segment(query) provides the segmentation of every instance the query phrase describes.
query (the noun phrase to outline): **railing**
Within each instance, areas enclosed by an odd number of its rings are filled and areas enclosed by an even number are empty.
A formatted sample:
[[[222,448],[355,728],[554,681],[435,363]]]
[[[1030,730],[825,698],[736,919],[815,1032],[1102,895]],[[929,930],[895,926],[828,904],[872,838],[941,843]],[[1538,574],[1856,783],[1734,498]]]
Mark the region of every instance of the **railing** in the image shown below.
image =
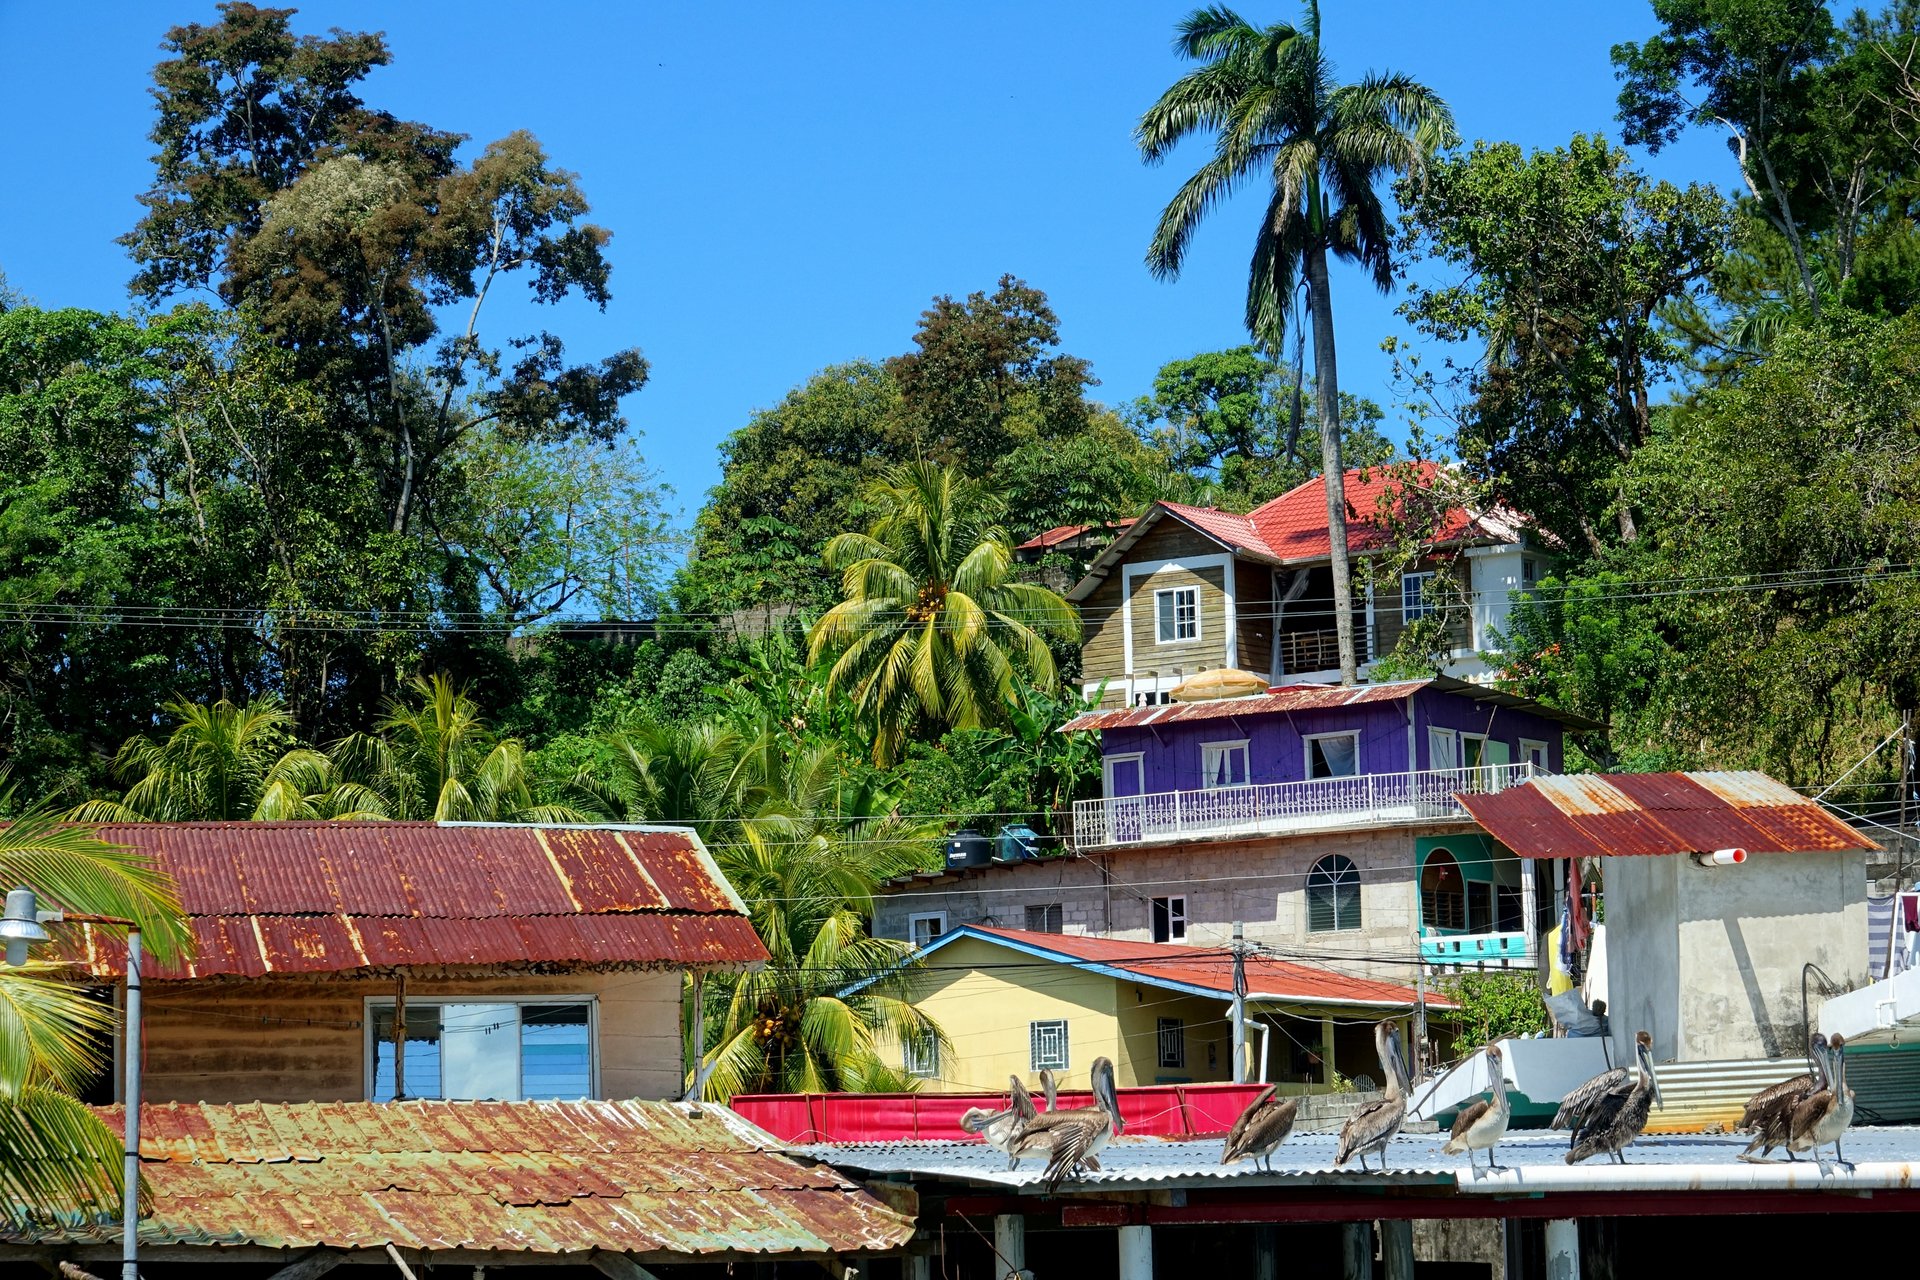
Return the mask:
[[[1464,811],[1452,797],[1458,792],[1493,792],[1525,781],[1540,772],[1530,763],[1523,762],[1407,773],[1374,774],[1203,790],[1167,792],[1075,802],[1074,809],[1074,843],[1083,848],[1173,841],[1194,837],[1277,834],[1404,821],[1441,820],[1463,816]]]
[[[1490,932],[1473,934],[1442,934],[1421,936],[1420,945],[1423,959],[1431,966],[1458,966],[1463,968],[1488,969],[1527,967],[1532,963],[1527,936],[1524,932]]]

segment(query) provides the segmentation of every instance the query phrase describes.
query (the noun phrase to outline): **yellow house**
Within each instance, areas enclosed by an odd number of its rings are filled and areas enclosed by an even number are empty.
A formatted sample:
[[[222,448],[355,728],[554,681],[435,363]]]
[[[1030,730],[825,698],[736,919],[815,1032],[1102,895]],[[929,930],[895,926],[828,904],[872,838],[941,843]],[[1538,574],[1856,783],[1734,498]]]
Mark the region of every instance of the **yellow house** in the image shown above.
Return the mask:
[[[1228,950],[970,926],[946,932],[914,955],[920,973],[914,1004],[933,1018],[951,1042],[945,1053],[915,1054],[891,1043],[881,1048],[939,1091],[1003,1091],[1010,1074],[1029,1079],[1044,1067],[1054,1070],[1064,1085],[1083,1086],[1095,1057],[1113,1060],[1119,1086],[1231,1082],[1233,962]],[[1417,995],[1412,989],[1253,954],[1246,957],[1248,1079],[1278,1083],[1286,1094],[1333,1088],[1338,1075],[1365,1089],[1382,1079],[1372,1040],[1372,1026],[1383,1018],[1401,1022],[1404,1037]]]

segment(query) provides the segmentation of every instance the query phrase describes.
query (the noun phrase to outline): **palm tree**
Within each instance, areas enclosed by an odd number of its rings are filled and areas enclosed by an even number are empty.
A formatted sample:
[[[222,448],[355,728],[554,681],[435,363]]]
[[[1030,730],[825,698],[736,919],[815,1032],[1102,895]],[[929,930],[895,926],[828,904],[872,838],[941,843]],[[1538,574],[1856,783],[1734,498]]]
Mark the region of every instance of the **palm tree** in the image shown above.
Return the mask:
[[[332,761],[320,752],[294,744],[294,719],[277,699],[266,696],[238,706],[225,698],[207,705],[176,698],[164,707],[177,724],[162,741],[140,736],[129,738],[116,755],[115,773],[129,787],[120,800],[90,800],[75,807],[67,817],[82,822],[271,820],[385,817],[379,798],[361,787],[339,781]]]
[[[16,1224],[61,1214],[109,1220],[119,1214],[122,1183],[121,1138],[74,1095],[102,1069],[100,1046],[113,1030],[112,1008],[86,996],[66,963],[42,955],[19,967],[0,967],[0,1220]],[[31,886],[44,900],[72,912],[119,916],[139,921],[148,952],[159,964],[174,962],[187,950],[190,937],[174,886],[164,874],[126,848],[104,842],[89,828],[69,825],[38,807],[0,827],[0,884]]]
[[[584,820],[580,811],[563,805],[535,803],[523,743],[496,735],[484,723],[475,700],[443,674],[429,678],[416,677],[409,683],[419,705],[394,700],[372,734],[353,734],[335,744],[330,753],[339,781],[364,787],[376,800],[381,814],[398,820],[573,822]]]
[[[1215,133],[1214,154],[1181,187],[1162,213],[1146,258],[1156,277],[1177,277],[1198,224],[1209,211],[1259,172],[1269,173],[1272,186],[1251,259],[1244,323],[1255,340],[1279,350],[1295,289],[1303,280],[1313,328],[1316,400],[1326,492],[1335,607],[1343,683],[1357,680],[1346,528],[1338,386],[1328,265],[1329,253],[1362,265],[1383,293],[1392,287],[1389,222],[1375,185],[1386,175],[1417,173],[1434,151],[1457,140],[1450,111],[1435,93],[1401,73],[1374,73],[1353,84],[1339,84],[1322,48],[1319,5],[1311,0],[1301,27],[1280,23],[1260,30],[1223,5],[1196,10],[1176,29],[1175,51],[1204,65],[1182,77],[1145,113],[1135,138],[1147,163],[1163,162],[1178,142],[1197,131]]]
[[[605,756],[572,783],[583,808],[602,818],[696,826],[710,844],[727,840],[738,824],[765,809],[772,798],[767,757],[773,746],[770,734],[746,731],[723,719],[689,724],[644,723],[604,737]]]
[[[821,617],[811,630],[809,662],[836,655],[827,677],[827,692],[845,691],[874,734],[875,763],[892,764],[909,732],[919,726],[938,731],[1003,723],[1019,691],[1018,658],[1030,683],[1049,690],[1057,679],[1047,637],[1077,638],[1078,616],[1060,596],[1041,585],[1012,581],[1012,542],[996,522],[1002,505],[977,483],[933,462],[916,461],[891,468],[869,488],[866,498],[879,514],[868,534],[843,533],[824,549],[827,566],[841,573],[843,601]]]

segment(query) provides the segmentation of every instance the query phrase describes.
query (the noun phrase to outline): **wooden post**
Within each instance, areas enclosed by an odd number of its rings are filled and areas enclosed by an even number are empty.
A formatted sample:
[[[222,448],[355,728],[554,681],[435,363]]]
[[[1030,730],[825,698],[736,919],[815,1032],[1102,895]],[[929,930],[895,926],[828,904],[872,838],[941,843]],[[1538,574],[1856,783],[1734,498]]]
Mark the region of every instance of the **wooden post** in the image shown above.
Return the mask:
[[[1342,1280],[1372,1280],[1373,1242],[1373,1227],[1371,1221],[1346,1222],[1341,1225]]]
[[[393,1035],[394,1053],[394,1102],[406,1097],[404,1060],[406,1040],[406,973],[402,970],[396,974]]]
[[[699,1101],[703,1090],[704,1062],[704,1024],[703,971],[695,970],[690,973],[692,1006],[691,1033],[691,1063],[690,1082],[684,1096],[686,1100]]]
[[[1328,1016],[1321,1019],[1321,1084],[1331,1087],[1334,1082],[1333,1077],[1336,1070],[1334,1060],[1335,1035],[1333,1019]]]
[[[1414,1256],[1411,1221],[1406,1219],[1388,1220],[1383,1219],[1379,1223],[1383,1269],[1387,1280],[1414,1280]]]

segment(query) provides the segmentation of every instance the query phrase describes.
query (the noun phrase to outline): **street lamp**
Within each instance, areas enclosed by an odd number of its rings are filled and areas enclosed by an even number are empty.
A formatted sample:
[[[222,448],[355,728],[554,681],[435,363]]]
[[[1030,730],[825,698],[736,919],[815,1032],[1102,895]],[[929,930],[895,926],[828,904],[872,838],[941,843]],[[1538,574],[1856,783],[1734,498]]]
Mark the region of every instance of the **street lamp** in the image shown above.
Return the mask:
[[[24,885],[7,893],[4,916],[0,916],[0,937],[6,940],[6,963],[12,967],[25,964],[30,943],[50,940],[45,924],[59,922],[113,925],[127,928],[126,1002],[124,1087],[125,1127],[124,1158],[122,1280],[138,1280],[137,1241],[140,1131],[139,1125],[141,984],[140,979],[141,943],[139,923],[125,918],[40,909],[35,892]]]

